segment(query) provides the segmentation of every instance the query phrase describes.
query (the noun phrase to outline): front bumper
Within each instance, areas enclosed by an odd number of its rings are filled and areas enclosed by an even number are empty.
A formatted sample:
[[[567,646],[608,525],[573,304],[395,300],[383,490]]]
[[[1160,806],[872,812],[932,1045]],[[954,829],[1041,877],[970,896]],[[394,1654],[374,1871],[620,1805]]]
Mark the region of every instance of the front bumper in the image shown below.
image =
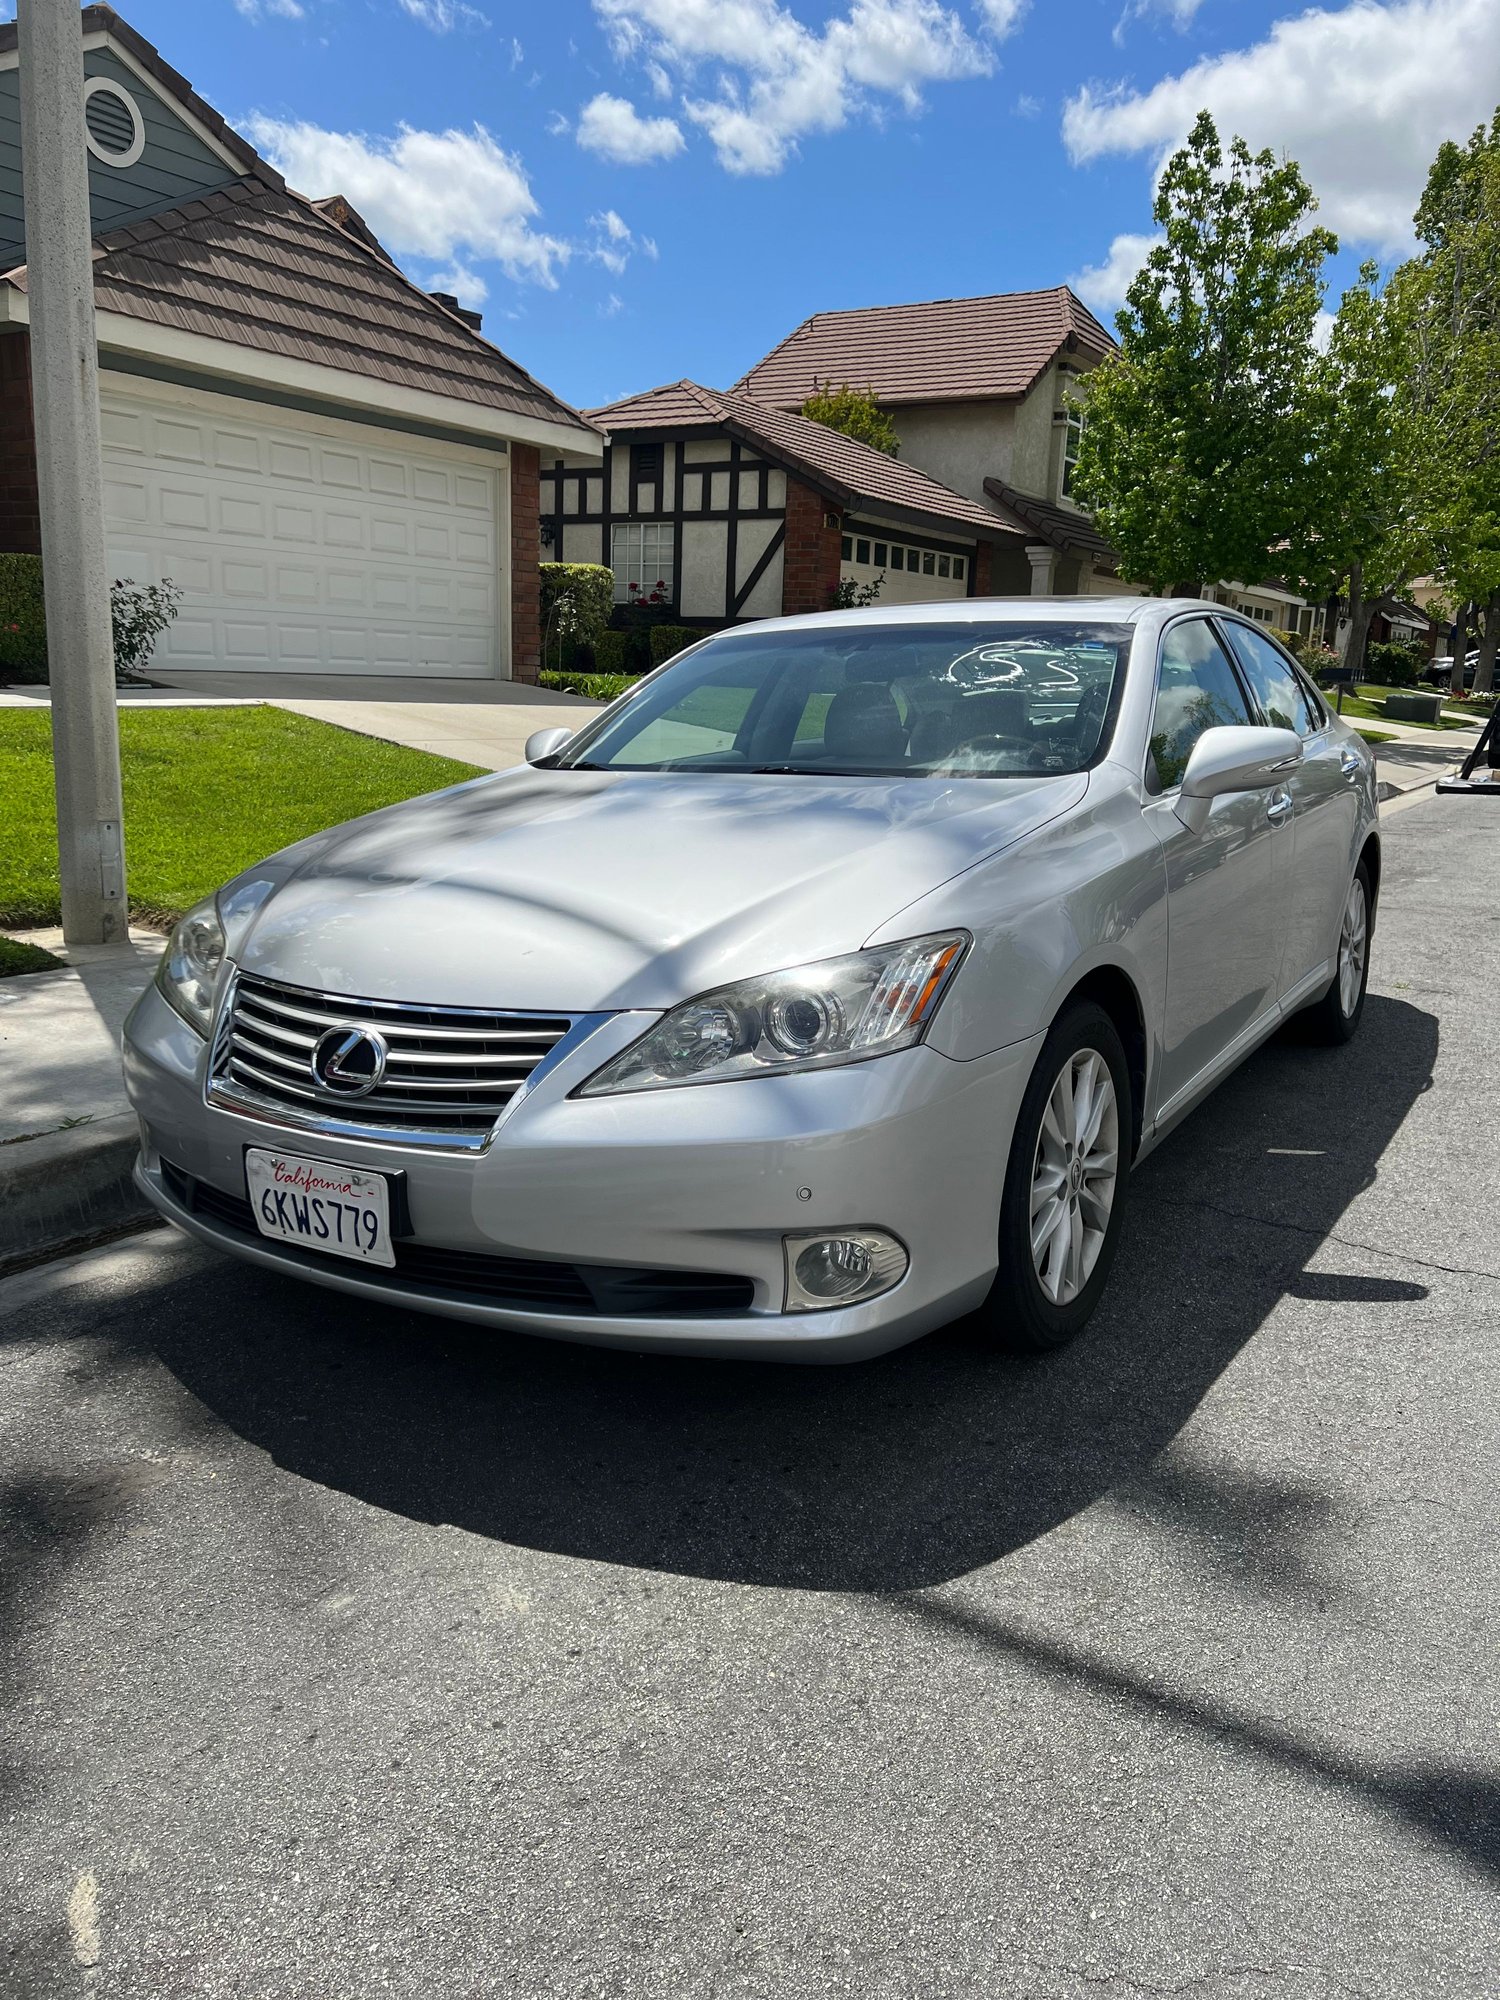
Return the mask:
[[[138,1184],[165,1218],[235,1256],[370,1300],[557,1338],[626,1347],[806,1360],[854,1360],[893,1348],[978,1305],[994,1280],[999,1205],[1012,1128],[1040,1038],[961,1064],[924,1047],[829,1071],[605,1098],[574,1099],[568,1093],[641,1030],[641,1017],[619,1017],[555,1067],[509,1112],[485,1150],[461,1154],[282,1127],[204,1100],[206,1046],[151,987],[130,1016],[124,1034],[126,1085],[143,1127]],[[170,1169],[232,1197],[243,1197],[245,1146],[269,1145],[348,1165],[404,1174],[412,1238],[422,1245],[473,1254],[680,1273],[730,1274],[750,1281],[752,1302],[744,1310],[700,1315],[535,1309],[476,1295],[461,1284],[416,1282],[257,1238],[187,1204]],[[785,1312],[783,1236],[822,1228],[884,1228],[907,1245],[911,1267],[893,1290],[859,1305],[818,1312]]]

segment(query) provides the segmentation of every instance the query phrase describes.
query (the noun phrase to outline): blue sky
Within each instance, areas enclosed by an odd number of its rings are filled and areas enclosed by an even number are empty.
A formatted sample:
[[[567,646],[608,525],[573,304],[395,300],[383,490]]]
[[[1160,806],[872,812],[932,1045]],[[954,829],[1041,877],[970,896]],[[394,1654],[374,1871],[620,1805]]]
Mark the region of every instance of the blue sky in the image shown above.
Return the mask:
[[[1149,231],[1152,172],[1205,102],[1227,127],[1300,158],[1348,252],[1341,273],[1362,255],[1399,256],[1427,162],[1443,136],[1463,136],[1500,101],[1500,0],[1362,0],[1310,10],[1251,0],[706,0],[557,0],[549,7],[462,0],[120,0],[120,10],[307,194],[346,193],[412,274],[483,304],[486,333],[568,400],[586,406],[684,375],[724,386],[813,310],[1075,282],[1107,318]]]

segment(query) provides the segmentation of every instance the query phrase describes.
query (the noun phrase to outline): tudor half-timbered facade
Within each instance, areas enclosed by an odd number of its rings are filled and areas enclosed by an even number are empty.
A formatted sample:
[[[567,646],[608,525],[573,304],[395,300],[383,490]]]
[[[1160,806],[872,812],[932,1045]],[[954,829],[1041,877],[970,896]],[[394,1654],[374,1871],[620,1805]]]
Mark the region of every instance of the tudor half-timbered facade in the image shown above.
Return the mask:
[[[843,579],[880,583],[879,602],[900,603],[988,593],[995,544],[1018,542],[1017,532],[995,513],[907,466],[795,414],[766,409],[749,400],[682,381],[589,413],[609,434],[603,460],[555,458],[542,472],[543,553],[557,561],[601,563],[613,569],[617,603],[648,599],[671,606],[683,623],[709,625],[827,608]]]

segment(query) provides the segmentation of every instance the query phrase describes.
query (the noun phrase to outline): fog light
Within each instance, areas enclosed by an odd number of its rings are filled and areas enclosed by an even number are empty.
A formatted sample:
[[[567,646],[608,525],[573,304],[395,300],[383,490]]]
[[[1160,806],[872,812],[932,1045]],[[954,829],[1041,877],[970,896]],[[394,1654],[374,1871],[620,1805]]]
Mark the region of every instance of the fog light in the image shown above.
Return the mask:
[[[824,1310],[859,1302],[891,1289],[905,1274],[909,1260],[904,1246],[888,1233],[871,1229],[852,1229],[831,1233],[802,1233],[784,1238],[786,1269],[786,1311]]]

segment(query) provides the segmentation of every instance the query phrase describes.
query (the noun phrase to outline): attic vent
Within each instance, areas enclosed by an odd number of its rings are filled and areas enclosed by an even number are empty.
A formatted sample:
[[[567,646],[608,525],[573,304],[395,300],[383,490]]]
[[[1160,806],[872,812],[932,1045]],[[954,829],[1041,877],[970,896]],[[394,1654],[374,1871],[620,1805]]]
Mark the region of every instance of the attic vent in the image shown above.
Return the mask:
[[[134,99],[124,87],[105,77],[92,77],[85,84],[84,107],[87,149],[93,157],[109,167],[120,169],[135,165],[144,150],[145,134],[141,113]]]

